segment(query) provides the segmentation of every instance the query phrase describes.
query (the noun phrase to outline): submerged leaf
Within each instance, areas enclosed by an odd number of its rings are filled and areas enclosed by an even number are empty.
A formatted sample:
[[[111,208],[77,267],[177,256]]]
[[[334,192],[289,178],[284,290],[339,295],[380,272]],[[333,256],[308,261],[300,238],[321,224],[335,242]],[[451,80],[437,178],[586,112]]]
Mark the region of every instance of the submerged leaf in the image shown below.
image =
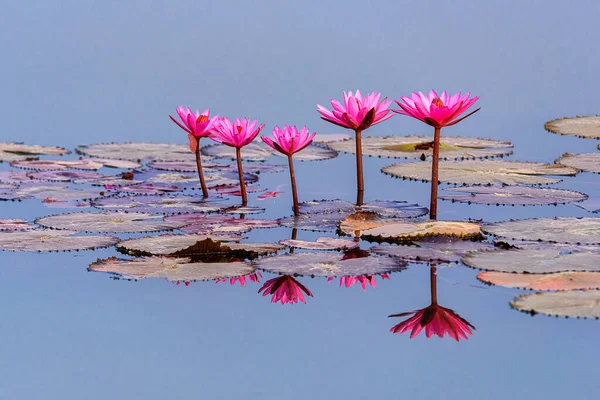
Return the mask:
[[[600,318],[600,291],[593,290],[591,291],[574,291],[552,292],[537,293],[525,295],[515,298],[510,304],[514,309],[533,314],[537,313],[555,316],[559,316],[577,318]]]

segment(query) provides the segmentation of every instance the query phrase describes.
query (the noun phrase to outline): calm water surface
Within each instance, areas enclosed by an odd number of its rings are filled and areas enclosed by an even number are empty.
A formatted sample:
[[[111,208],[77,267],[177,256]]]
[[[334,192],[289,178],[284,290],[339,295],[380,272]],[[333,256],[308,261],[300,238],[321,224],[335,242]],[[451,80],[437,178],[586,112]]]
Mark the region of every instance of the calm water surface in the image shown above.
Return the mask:
[[[276,124],[305,124],[322,134],[340,131],[317,118],[316,103],[327,104],[330,97],[340,98],[342,90],[377,90],[395,99],[414,90],[470,91],[480,97],[481,112],[442,133],[510,140],[516,145],[511,160],[554,161],[562,152],[596,152],[597,141],[558,136],[544,132],[543,122],[560,116],[591,115],[598,113],[598,19],[600,5],[597,1],[557,2],[529,1],[509,6],[503,1],[406,2],[298,2],[291,4],[260,2],[64,1],[4,2],[0,16],[0,89],[1,140],[64,146],[114,141],[185,142],[185,137],[167,117],[181,103],[231,116],[249,116],[267,124],[268,132]],[[476,280],[476,271],[460,266],[439,267],[438,292],[440,303],[457,311],[478,328],[469,341],[392,335],[387,315],[426,307],[429,299],[429,271],[426,265],[411,264],[408,270],[378,283],[378,289],[342,288],[323,279],[301,279],[315,295],[306,304],[280,306],[256,293],[260,285],[233,286],[211,282],[177,286],[161,280],[119,281],[85,270],[91,261],[117,254],[113,248],[93,252],[46,254],[0,253],[0,399],[304,399],[596,399],[600,391],[597,375],[599,321],[530,316],[510,309],[508,302],[523,291],[485,286]],[[334,160],[296,164],[300,199],[340,198],[354,200],[354,157],[342,154]],[[439,219],[482,218],[487,221],[529,217],[590,215],[573,205],[527,208],[471,206],[441,202]],[[429,185],[392,179],[379,171],[394,160],[366,158],[366,200],[395,199],[427,204]],[[281,184],[285,195],[263,202],[268,208],[265,219],[290,215],[287,173],[261,175],[261,186],[274,190]],[[371,135],[431,133],[427,126],[398,115],[368,131]],[[57,212],[36,201],[0,204],[0,217],[32,218]],[[583,173],[555,186],[599,195],[599,176]],[[252,231],[250,241],[272,241],[290,237],[290,228]],[[320,234],[300,231],[298,239],[313,239]]]

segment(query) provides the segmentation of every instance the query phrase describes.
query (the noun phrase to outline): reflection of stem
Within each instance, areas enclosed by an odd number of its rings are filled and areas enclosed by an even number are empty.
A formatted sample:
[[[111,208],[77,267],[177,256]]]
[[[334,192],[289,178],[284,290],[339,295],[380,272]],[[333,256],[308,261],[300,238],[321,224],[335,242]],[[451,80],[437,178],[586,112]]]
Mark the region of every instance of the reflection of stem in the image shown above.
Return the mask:
[[[244,178],[242,166],[241,152],[241,148],[236,148],[236,154],[238,171],[241,191],[242,197],[242,206],[246,206],[247,204],[247,196]]]
[[[437,268],[436,264],[432,264],[430,268],[430,280],[431,300],[431,304],[433,305],[437,305]]]
[[[200,138],[197,138],[197,142],[195,154],[198,174],[203,194],[204,197],[208,197],[208,191],[205,182],[202,168],[200,150]]]
[[[292,228],[291,239],[292,240],[296,240],[297,234],[298,229],[296,228]],[[293,248],[295,247],[291,247],[290,249],[290,253],[293,254],[295,249]]]
[[[298,200],[296,182],[294,169],[293,165],[292,154],[288,155],[288,160],[290,175],[292,189],[293,203],[293,207],[294,215],[297,216],[299,215],[299,211]]]
[[[441,127],[435,127],[434,136],[434,143],[432,165],[431,195],[430,204],[430,219],[435,220],[437,217],[437,208],[438,186],[438,171],[439,157],[440,135]]]
[[[357,201],[356,205],[358,206],[362,205],[363,201],[364,191],[363,170],[362,159],[362,144],[361,135],[362,131],[356,129],[355,133],[356,151],[356,157],[357,179]]]

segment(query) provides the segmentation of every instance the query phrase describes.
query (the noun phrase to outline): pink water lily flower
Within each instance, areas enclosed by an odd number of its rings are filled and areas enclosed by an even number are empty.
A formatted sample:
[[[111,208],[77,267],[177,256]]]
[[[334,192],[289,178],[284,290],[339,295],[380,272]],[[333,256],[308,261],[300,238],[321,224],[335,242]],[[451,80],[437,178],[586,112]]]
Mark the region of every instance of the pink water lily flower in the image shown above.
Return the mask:
[[[411,331],[410,338],[414,338],[424,329],[428,339],[434,334],[442,338],[446,333],[457,341],[461,338],[468,339],[467,335],[472,335],[472,329],[476,328],[451,309],[440,306],[436,304],[433,304],[423,309],[405,313],[391,315],[388,317],[402,317],[414,314],[412,317],[392,327],[390,331],[394,333],[403,333]]]
[[[272,295],[271,303],[281,302],[281,304],[290,303],[297,303],[300,301],[306,303],[303,292],[307,295],[313,297],[312,293],[303,285],[291,276],[289,275],[285,275],[271,279],[265,282],[263,286],[259,289],[259,293],[263,292],[263,296]]]
[[[413,92],[410,98],[405,96],[401,97],[402,101],[394,100],[401,108],[401,110],[393,110],[394,112],[410,116],[420,120],[432,126],[440,128],[446,126],[454,125],[478,111],[477,109],[459,119],[458,117],[473,105],[480,97],[476,97],[470,98],[470,93],[461,96],[460,92],[450,96],[444,90],[440,96],[432,89],[428,96],[421,92],[417,93]]]

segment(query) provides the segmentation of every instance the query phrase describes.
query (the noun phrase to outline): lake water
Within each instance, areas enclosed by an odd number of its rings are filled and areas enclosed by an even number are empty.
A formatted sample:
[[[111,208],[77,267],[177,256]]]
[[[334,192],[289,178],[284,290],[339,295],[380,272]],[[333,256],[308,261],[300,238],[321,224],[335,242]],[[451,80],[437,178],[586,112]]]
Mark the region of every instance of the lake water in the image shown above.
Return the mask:
[[[4,2],[1,13],[0,140],[64,146],[116,141],[187,142],[184,134],[167,118],[180,103],[234,117],[249,116],[266,124],[266,134],[277,124],[307,125],[314,132],[333,133],[341,130],[319,119],[315,104],[327,105],[331,97],[340,99],[343,90],[379,91],[393,99],[417,90],[470,91],[480,97],[481,112],[442,133],[513,141],[515,153],[507,159],[551,162],[565,152],[596,152],[597,141],[555,135],[544,131],[544,123],[557,117],[598,114],[598,1],[510,3],[502,1],[398,2],[261,2],[66,1],[56,1]],[[478,328],[467,341],[390,334],[389,329],[397,322],[386,315],[423,308],[429,302],[429,268],[417,263],[388,281],[378,280],[378,289],[342,288],[323,279],[299,278],[315,294],[303,304],[281,306],[258,294],[259,284],[233,285],[208,282],[177,286],[163,280],[116,281],[103,274],[86,272],[91,261],[118,254],[114,248],[76,253],[0,253],[0,398],[7,399],[302,399],[459,399],[596,399],[600,390],[597,375],[599,321],[531,316],[511,309],[507,303],[524,291],[482,285],[476,278],[477,271],[461,266],[438,266],[439,303],[456,311]],[[333,160],[295,164],[300,200],[338,198],[355,200],[354,155],[342,154]],[[482,218],[486,221],[548,216],[592,216],[574,205],[543,207],[494,207],[440,202],[438,219]],[[365,158],[366,199],[396,199],[428,205],[429,184],[390,179],[379,171],[396,160]],[[286,193],[261,203],[251,194],[249,203],[268,207],[263,219],[290,216],[291,195],[286,172],[261,175],[260,186]],[[368,135],[431,133],[430,127],[402,115],[367,130]],[[32,218],[61,212],[32,201],[0,204],[1,218]],[[598,175],[583,173],[555,185],[599,196]],[[251,231],[249,241],[276,241],[291,236],[290,228]],[[323,234],[300,231],[297,238],[311,240]]]

